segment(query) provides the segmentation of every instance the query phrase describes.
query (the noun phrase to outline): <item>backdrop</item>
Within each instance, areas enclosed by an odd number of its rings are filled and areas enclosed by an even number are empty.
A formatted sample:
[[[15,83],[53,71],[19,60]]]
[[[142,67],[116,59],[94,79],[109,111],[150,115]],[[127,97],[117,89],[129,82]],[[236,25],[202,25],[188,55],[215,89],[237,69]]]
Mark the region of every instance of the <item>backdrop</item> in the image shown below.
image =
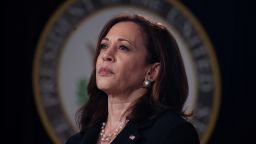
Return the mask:
[[[220,110],[218,116],[215,128],[208,142],[210,144],[219,144],[232,143],[234,144],[251,142],[253,138],[253,125],[254,103],[253,99],[254,91],[254,82],[252,78],[254,67],[245,62],[245,59],[253,60],[252,54],[248,52],[249,47],[248,40],[248,26],[246,22],[246,18],[248,13],[246,1],[218,0],[211,1],[207,0],[180,0],[194,15],[202,25],[209,37],[214,47],[219,65],[222,85]],[[30,144],[48,144],[52,143],[41,122],[36,108],[32,86],[32,70],[34,57],[38,40],[42,31],[50,17],[64,1],[62,0],[37,0],[29,2],[9,2],[4,6],[4,31],[5,63],[4,88],[5,92],[4,99],[4,124],[4,132],[9,143],[16,142]]]

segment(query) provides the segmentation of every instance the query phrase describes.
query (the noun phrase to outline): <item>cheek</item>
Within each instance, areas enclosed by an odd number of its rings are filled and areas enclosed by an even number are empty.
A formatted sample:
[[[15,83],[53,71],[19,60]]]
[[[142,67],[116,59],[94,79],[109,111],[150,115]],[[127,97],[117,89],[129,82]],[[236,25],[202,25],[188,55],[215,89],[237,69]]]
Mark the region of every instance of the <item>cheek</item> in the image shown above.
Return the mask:
[[[125,63],[120,64],[120,68],[121,72],[126,79],[133,78],[135,79],[138,78],[140,79],[140,76],[143,80],[144,78],[144,76],[146,72],[146,66],[141,60],[131,59],[130,61],[126,61]]]
[[[100,57],[98,56],[96,60],[96,72],[98,70],[100,63]]]

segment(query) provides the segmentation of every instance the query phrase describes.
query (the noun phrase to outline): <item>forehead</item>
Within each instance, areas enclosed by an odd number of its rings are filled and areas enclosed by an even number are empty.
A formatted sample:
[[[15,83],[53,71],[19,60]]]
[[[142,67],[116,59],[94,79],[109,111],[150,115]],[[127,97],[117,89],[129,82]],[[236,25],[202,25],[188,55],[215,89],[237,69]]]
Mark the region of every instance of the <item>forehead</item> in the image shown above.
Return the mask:
[[[136,40],[138,38],[142,38],[142,33],[141,29],[139,25],[133,22],[129,21],[124,21],[126,22],[120,22],[112,26],[106,36],[107,37],[115,35],[117,35],[121,37],[127,38],[131,40]]]

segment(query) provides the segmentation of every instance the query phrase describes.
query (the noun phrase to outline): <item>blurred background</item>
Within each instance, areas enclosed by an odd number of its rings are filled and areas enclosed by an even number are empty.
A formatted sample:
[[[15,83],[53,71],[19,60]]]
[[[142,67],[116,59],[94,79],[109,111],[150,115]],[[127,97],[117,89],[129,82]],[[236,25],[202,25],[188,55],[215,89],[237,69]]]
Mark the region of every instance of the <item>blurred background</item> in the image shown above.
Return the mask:
[[[202,25],[212,43],[219,66],[221,81],[221,102],[215,127],[207,143],[212,144],[223,144],[230,143],[235,144],[252,143],[255,134],[253,127],[253,119],[255,113],[254,106],[255,94],[254,90],[255,82],[252,77],[254,73],[255,65],[250,65],[248,61],[253,61],[252,52],[249,52],[248,28],[249,28],[247,19],[249,14],[246,1],[224,0],[226,1],[216,0],[180,0],[178,1],[187,7]],[[65,1],[61,0],[38,0],[29,2],[27,1],[8,2],[4,7],[4,18],[2,21],[4,24],[4,35],[5,63],[4,88],[5,92],[4,99],[4,124],[4,136],[9,141],[6,143],[13,143],[17,142],[27,144],[49,144],[53,143],[41,121],[36,107],[33,89],[33,63],[38,42],[41,34],[45,26],[49,19],[58,8]]]

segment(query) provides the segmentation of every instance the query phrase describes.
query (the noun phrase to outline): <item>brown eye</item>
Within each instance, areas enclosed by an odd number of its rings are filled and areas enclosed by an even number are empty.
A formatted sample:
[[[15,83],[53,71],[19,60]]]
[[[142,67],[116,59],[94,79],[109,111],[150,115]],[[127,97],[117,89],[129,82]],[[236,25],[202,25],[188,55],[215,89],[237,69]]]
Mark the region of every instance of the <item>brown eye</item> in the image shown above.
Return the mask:
[[[103,43],[101,44],[100,45],[100,49],[104,49],[108,47],[108,45]]]
[[[119,49],[125,51],[129,51],[129,48],[123,45],[121,45],[120,44]]]

